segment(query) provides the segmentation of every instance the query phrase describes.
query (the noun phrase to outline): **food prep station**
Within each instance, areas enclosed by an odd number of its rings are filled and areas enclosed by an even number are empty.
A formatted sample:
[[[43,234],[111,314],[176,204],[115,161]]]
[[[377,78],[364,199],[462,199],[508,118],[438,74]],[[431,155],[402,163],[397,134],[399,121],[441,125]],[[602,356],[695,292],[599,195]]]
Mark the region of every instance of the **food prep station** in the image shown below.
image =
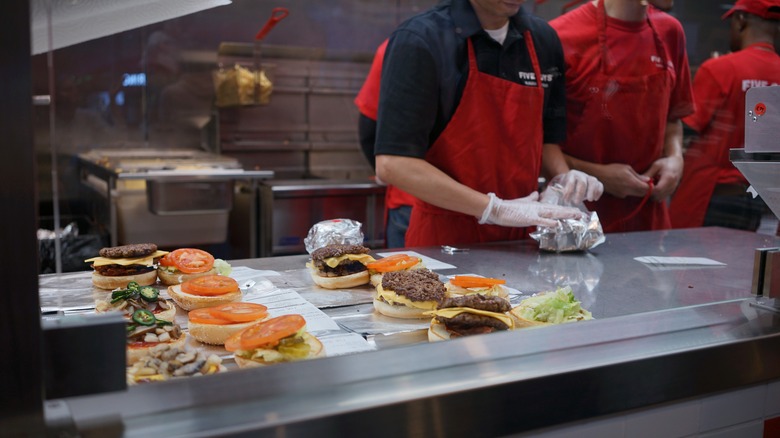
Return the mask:
[[[335,292],[316,288],[308,277],[305,255],[230,261],[238,272],[247,268],[265,273],[254,280],[267,283],[265,289],[293,291],[326,314],[342,334],[360,335],[372,351],[343,351],[325,358],[247,370],[234,369],[218,375],[139,385],[115,392],[47,401],[62,430],[102,434],[121,430],[124,436],[195,434],[202,436],[309,436],[366,429],[382,437],[415,434],[450,436],[490,436],[521,432],[780,380],[780,358],[780,327],[773,299],[753,296],[751,290],[755,248],[780,247],[779,238],[720,228],[695,229],[608,235],[605,243],[590,251],[560,254],[541,252],[534,241],[470,245],[465,252],[446,253],[437,247],[408,249],[424,256],[442,276],[470,273],[506,279],[514,299],[568,284],[594,317],[593,321],[483,335],[433,344],[426,342],[426,321],[392,321],[373,312],[370,286]],[[89,272],[42,276],[41,303],[49,310],[58,303],[57,284],[72,284],[68,297],[78,297],[77,284],[88,284]],[[634,257],[705,257],[720,263],[713,266],[639,262]],[[87,286],[82,304],[90,306],[94,291]],[[84,314],[70,315],[65,308],[65,318],[85,318]],[[78,307],[79,302],[69,301],[67,307]]]

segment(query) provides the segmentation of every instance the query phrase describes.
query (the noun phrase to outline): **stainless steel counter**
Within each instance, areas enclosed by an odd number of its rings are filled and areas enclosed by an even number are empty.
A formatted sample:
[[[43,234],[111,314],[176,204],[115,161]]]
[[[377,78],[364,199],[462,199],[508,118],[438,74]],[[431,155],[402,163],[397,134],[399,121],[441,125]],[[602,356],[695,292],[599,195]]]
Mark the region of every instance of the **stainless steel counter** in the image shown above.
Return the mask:
[[[414,248],[417,252],[457,266],[440,274],[471,273],[506,278],[509,285],[526,294],[568,284],[597,320],[582,323],[485,335],[433,344],[419,343],[416,336],[400,336],[377,351],[135,387],[124,392],[47,402],[47,419],[73,423],[78,431],[108,434],[112,430],[123,430],[124,436],[312,436],[369,434],[373,436],[431,435],[438,436],[491,436],[507,434],[765,382],[780,377],[780,352],[780,321],[777,313],[765,309],[750,296],[753,248],[779,246],[780,239],[739,231],[712,228],[608,235],[607,242],[588,253],[566,254],[538,253],[535,241],[473,245],[467,254],[445,255],[436,248]],[[300,278],[305,255],[275,258],[232,261],[234,265],[280,271],[283,278]],[[632,259],[641,256],[707,257],[727,265],[719,267],[653,268]],[[324,310],[338,321],[366,304]]]

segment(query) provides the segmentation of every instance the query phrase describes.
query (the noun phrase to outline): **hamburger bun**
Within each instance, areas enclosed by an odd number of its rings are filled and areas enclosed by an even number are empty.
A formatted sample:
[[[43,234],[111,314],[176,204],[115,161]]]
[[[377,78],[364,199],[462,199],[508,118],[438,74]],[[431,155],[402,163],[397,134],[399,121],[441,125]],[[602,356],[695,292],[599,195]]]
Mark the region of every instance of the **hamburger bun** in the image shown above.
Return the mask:
[[[310,272],[313,282],[318,286],[328,289],[345,289],[367,284],[369,283],[369,275],[368,271],[364,271],[353,274],[342,276],[324,276],[319,274],[318,270],[314,268],[310,268]]]
[[[216,269],[212,267],[209,271],[198,273],[187,274],[180,271],[173,272],[161,267],[157,269],[157,276],[162,284],[168,286],[179,284],[185,281],[195,278],[207,275],[213,275],[217,274]]]
[[[516,307],[509,311],[509,314],[512,318],[514,322],[514,328],[517,329],[541,327],[553,325],[553,323],[539,321],[527,319],[521,316],[518,311],[520,308]]]
[[[241,300],[242,296],[240,289],[220,295],[195,295],[182,291],[180,284],[168,286],[167,290],[169,295],[179,307],[185,310],[191,310],[205,307],[209,307]]]
[[[101,289],[112,290],[120,288],[125,288],[131,281],[135,281],[141,286],[147,286],[155,284],[157,280],[157,272],[154,270],[138,274],[118,276],[106,276],[99,274],[96,270],[92,275],[92,279],[93,285]]]
[[[241,331],[258,322],[260,320],[242,323],[226,324],[206,324],[188,321],[188,332],[193,338],[203,343],[213,345],[223,345],[226,339],[237,332]]]
[[[302,360],[306,360],[324,356],[324,348],[320,340],[314,336],[306,332],[303,335],[304,340],[311,348],[309,356]],[[246,358],[236,355],[234,359],[237,365],[241,368],[249,368],[265,366],[266,365],[278,363],[279,362],[274,362],[268,363],[263,361]]]
[[[412,307],[406,305],[396,304],[390,304],[375,298],[373,301],[373,305],[376,311],[384,315],[395,318],[406,319],[423,319],[429,317],[424,314],[430,310]]]
[[[441,323],[433,317],[430,326],[428,330],[428,338],[429,342],[434,342],[446,340],[450,340],[451,336],[450,332],[446,329],[445,325]]]

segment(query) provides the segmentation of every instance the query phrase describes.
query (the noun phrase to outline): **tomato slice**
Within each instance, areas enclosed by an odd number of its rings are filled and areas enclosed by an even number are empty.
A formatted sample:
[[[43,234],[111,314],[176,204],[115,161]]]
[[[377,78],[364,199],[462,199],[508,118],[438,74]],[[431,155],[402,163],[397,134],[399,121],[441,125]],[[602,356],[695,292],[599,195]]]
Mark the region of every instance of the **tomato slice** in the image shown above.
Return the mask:
[[[229,351],[244,350],[249,350],[259,348],[271,348],[279,344],[280,339],[293,335],[305,326],[305,319],[300,315],[294,314],[292,315],[285,315],[274,318],[255,324],[240,332],[233,335],[226,340],[225,345],[225,349]]]
[[[215,316],[211,313],[209,308],[202,308],[198,309],[195,309],[189,312],[188,317],[190,322],[200,323],[201,324],[224,325],[228,325],[233,323],[232,321],[224,319],[219,318]]]
[[[166,255],[160,262],[163,266],[174,266],[183,273],[200,273],[208,271],[213,267],[214,261],[214,257],[209,253],[200,249],[190,248],[182,248],[173,251]]]
[[[181,290],[187,293],[197,295],[208,296],[223,295],[238,290],[239,286],[237,281],[230,277],[218,275],[208,275],[184,281],[181,285]]]
[[[268,314],[266,306],[259,304],[244,302],[232,302],[234,303],[223,304],[203,310],[208,310],[213,317],[235,323],[241,323],[259,320],[265,318]]]
[[[376,261],[369,263],[366,265],[368,269],[378,272],[392,272],[407,269],[419,263],[421,259],[417,257],[410,256],[406,254],[395,254]]]
[[[456,276],[449,281],[453,285],[465,288],[482,287],[490,287],[495,285],[504,284],[506,283],[506,280],[491,278],[480,277],[472,276]]]

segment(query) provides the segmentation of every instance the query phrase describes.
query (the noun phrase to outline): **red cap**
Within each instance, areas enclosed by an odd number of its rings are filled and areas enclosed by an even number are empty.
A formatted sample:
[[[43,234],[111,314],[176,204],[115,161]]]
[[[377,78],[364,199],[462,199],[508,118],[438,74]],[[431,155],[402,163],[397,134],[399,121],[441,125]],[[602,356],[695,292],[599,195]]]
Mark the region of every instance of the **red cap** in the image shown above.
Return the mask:
[[[723,20],[731,16],[736,12],[740,11],[754,15],[769,20],[780,20],[780,0],[737,0],[734,6],[726,13],[722,17]]]

